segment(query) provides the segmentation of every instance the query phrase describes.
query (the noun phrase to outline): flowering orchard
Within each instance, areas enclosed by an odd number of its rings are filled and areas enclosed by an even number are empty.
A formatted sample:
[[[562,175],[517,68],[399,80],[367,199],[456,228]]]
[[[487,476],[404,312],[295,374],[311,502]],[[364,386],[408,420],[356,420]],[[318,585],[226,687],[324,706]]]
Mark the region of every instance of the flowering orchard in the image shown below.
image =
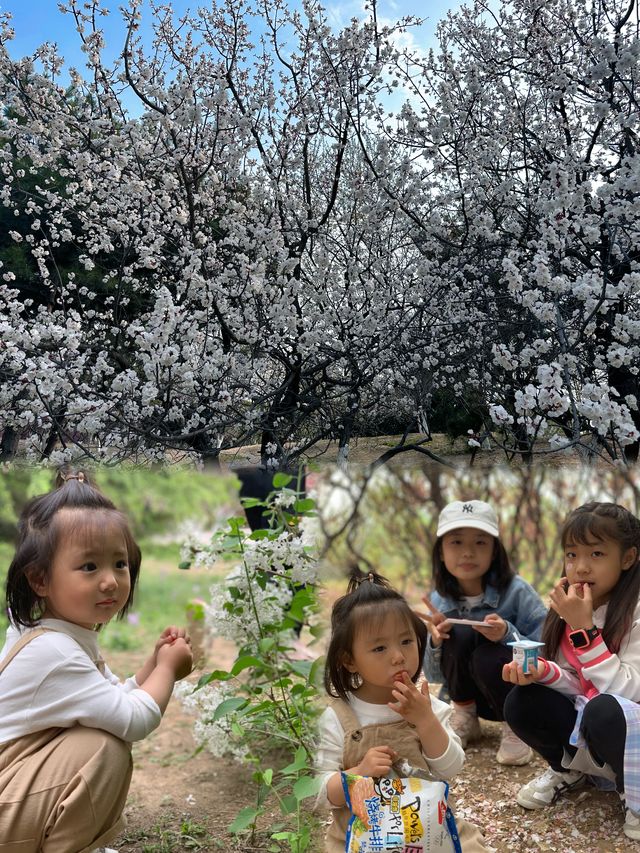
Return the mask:
[[[54,459],[82,455],[108,459],[166,459],[169,452],[213,462],[223,448],[259,441],[264,463],[284,466],[322,440],[337,439],[343,463],[352,438],[391,421],[396,431],[428,431],[438,392],[471,413],[477,433],[490,432],[506,449],[528,455],[544,446],[569,446],[617,460],[635,460],[640,439],[638,410],[640,191],[638,83],[640,49],[637,0],[521,0],[464,7],[441,22],[435,51],[419,52],[420,21],[381,25],[375,0],[364,18],[336,32],[315,0],[290,9],[280,0],[213,2],[196,16],[175,20],[169,7],[152,3],[153,44],[139,37],[141,0],[123,10],[126,34],[120,59],[106,61],[99,0],[60,4],[82,42],[87,67],[63,77],[63,60],[49,43],[29,57],[11,58],[11,21],[4,15],[0,35],[0,166],[4,178],[0,191],[0,454]]]

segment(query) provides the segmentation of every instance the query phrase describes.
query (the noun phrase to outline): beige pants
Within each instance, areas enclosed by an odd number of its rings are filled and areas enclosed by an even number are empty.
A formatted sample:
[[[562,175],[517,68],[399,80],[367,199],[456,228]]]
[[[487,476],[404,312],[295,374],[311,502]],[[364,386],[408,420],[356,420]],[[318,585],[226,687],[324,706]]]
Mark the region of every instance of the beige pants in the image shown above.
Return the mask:
[[[86,853],[113,840],[124,828],[124,820],[122,816],[132,772],[130,745],[103,730],[77,726],[67,729],[49,729],[0,745],[0,853]]]

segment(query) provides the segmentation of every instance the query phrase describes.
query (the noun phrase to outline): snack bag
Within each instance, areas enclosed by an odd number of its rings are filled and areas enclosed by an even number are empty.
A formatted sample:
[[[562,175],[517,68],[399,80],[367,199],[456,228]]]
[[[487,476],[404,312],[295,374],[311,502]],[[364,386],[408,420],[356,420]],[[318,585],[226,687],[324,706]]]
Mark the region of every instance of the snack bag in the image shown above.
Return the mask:
[[[409,853],[462,853],[453,815],[447,804],[448,788],[447,783],[412,777],[395,779],[366,777],[343,773],[342,780],[347,804],[353,815],[349,823],[345,847],[346,853]]]

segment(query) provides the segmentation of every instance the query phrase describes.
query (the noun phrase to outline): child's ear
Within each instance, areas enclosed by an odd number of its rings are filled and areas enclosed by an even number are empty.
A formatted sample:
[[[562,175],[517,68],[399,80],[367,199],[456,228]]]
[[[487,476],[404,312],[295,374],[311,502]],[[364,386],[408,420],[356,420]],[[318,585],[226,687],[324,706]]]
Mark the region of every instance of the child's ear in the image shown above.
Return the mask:
[[[26,575],[27,580],[32,590],[41,598],[47,596],[48,584],[45,577],[40,573],[28,572]]]
[[[353,662],[351,657],[348,653],[344,653],[342,659],[342,666],[348,671],[353,674],[357,673],[357,669]]]
[[[622,570],[625,571],[629,569],[637,562],[638,556],[638,550],[635,546],[630,548],[625,551],[622,557]]]

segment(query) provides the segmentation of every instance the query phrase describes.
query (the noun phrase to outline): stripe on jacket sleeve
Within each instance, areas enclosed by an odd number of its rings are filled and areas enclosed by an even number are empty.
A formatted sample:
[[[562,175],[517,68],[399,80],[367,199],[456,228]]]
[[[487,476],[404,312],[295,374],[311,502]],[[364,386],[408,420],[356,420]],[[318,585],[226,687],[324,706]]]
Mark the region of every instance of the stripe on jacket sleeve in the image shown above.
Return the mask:
[[[593,665],[598,662],[612,656],[612,654],[606,645],[601,635],[589,646],[583,649],[576,649],[577,656],[582,666],[584,667]]]
[[[545,671],[542,677],[538,679],[538,683],[551,684],[558,680],[561,675],[561,669],[555,662],[544,659],[541,659],[545,666]]]

